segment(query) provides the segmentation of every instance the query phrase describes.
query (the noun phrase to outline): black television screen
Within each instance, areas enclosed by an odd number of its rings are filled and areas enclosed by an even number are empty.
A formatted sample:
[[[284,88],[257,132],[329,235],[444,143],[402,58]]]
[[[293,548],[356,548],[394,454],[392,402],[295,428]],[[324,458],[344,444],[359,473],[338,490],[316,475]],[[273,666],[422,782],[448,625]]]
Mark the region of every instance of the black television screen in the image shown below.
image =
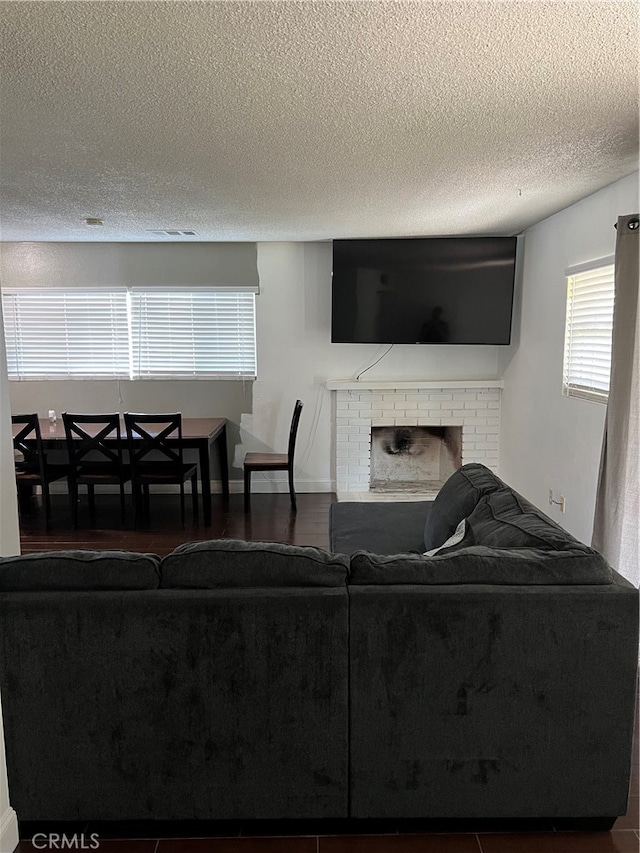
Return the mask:
[[[452,237],[351,240],[333,240],[332,319],[332,343],[482,344],[487,345],[506,345],[510,341],[516,250],[516,237]]]

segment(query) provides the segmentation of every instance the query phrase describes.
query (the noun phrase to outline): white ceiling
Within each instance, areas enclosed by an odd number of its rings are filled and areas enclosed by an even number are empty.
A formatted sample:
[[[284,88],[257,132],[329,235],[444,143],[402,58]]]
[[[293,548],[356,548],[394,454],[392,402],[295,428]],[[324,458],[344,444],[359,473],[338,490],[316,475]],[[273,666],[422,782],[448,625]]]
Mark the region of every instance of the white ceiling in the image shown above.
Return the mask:
[[[542,2],[526,0],[499,2],[291,2],[46,2],[0,2],[0,236],[2,240],[168,240],[148,233],[148,229],[194,229],[198,240],[310,240],[343,237],[461,234],[513,234],[638,168],[638,6],[637,2]],[[86,227],[85,217],[102,217],[104,227]]]

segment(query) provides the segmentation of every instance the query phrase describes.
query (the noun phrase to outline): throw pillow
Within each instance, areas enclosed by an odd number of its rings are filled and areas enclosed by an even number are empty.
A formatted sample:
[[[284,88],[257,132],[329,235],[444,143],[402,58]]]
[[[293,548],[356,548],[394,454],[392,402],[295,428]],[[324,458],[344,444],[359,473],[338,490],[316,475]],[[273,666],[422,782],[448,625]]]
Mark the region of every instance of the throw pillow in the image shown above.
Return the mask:
[[[458,525],[455,531],[449,539],[442,545],[438,548],[431,549],[425,552],[423,556],[434,556],[441,552],[450,552],[475,544],[475,537],[473,531],[465,517]]]

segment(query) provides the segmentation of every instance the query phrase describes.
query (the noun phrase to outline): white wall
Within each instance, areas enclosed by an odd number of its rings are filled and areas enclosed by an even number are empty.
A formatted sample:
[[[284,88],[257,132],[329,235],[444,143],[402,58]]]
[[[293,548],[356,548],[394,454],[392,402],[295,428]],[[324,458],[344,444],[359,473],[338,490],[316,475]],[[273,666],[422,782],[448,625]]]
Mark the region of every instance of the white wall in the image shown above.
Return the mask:
[[[606,408],[603,404],[562,396],[562,379],[566,294],[565,269],[570,266],[613,254],[615,249],[615,224],[617,216],[638,211],[638,178],[635,174],[611,185],[525,231],[523,276],[519,325],[519,342],[499,357],[505,384],[502,401],[500,475],[511,485],[550,515],[583,542],[589,543],[591,538],[596,484]],[[567,501],[565,515],[547,503],[550,487]]]
[[[258,267],[261,291],[257,300],[258,378],[253,387],[253,415],[242,419],[244,449],[265,448],[285,451],[291,414],[297,397],[305,404],[301,420],[296,465],[298,469],[296,484],[301,492],[334,489],[334,472],[332,446],[332,395],[323,386],[326,379],[352,379],[387,349],[378,345],[332,344],[330,328],[332,246],[328,243],[258,243]],[[368,379],[489,379],[498,377],[498,347],[424,346],[398,345],[364,376]]]
[[[0,556],[8,556],[18,554],[20,550],[12,442],[9,403],[9,392],[6,365],[1,305],[0,306]],[[10,853],[18,844],[18,825],[15,812],[10,806],[9,802],[1,706],[0,709],[0,853]]]
[[[37,287],[76,287],[121,285],[138,286],[177,285],[196,286],[219,285],[251,286],[257,284],[256,243],[164,243],[28,242],[14,243],[8,242],[1,245],[0,260],[0,274],[3,286]]]

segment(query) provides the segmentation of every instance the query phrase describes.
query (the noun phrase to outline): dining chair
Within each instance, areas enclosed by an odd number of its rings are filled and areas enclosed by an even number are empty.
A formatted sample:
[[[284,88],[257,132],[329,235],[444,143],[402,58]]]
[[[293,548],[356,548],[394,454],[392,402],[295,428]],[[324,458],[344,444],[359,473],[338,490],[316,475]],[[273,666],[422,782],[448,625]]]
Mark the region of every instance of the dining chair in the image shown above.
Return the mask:
[[[39,486],[42,490],[46,530],[50,527],[51,511],[49,483],[67,477],[69,465],[49,463],[45,452],[38,415],[34,413],[12,415],[12,424],[21,427],[13,438],[15,473],[19,499],[19,507],[25,507],[27,496],[31,497],[33,486]]]
[[[185,498],[184,483],[190,479],[192,498],[192,513],[194,522],[198,521],[198,509],[197,464],[184,462],[182,439],[182,413],[154,414],[125,413],[124,417],[127,434],[134,503],[134,523],[137,528],[144,508],[145,520],[149,519],[150,487],[154,485],[180,485],[181,519],[182,527],[185,523]]]
[[[296,496],[294,486],[294,456],[298,427],[303,404],[300,400],[296,400],[294,409],[290,429],[287,453],[281,453],[269,452],[265,453],[249,452],[245,455],[243,466],[244,472],[244,509],[247,514],[250,510],[251,475],[255,471],[273,471],[286,470],[288,474],[289,489],[292,511],[297,512]]]
[[[73,524],[74,529],[78,527],[78,504],[79,486],[86,484],[91,518],[95,516],[95,486],[118,485],[120,493],[121,523],[125,525],[126,514],[124,485],[130,478],[129,466],[125,465],[119,413],[99,414],[72,414],[65,411],[62,415],[64,425],[69,461],[68,482]]]

